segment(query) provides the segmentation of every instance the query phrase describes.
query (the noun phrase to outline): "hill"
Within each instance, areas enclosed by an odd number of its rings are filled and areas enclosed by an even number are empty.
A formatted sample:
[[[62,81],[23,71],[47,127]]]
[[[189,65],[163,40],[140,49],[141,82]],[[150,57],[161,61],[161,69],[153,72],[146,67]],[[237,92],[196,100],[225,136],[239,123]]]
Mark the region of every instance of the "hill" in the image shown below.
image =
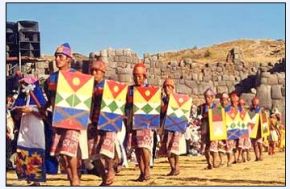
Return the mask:
[[[197,63],[208,63],[221,62],[225,62],[228,54],[231,49],[235,48],[241,51],[241,58],[247,63],[266,63],[270,62],[275,63],[282,58],[285,57],[285,41],[281,40],[237,40],[233,41],[217,44],[208,47],[200,48],[195,47],[195,48],[181,50],[176,52],[168,52],[162,53],[162,57],[161,62],[167,62],[173,60],[177,60],[177,61],[188,58]]]

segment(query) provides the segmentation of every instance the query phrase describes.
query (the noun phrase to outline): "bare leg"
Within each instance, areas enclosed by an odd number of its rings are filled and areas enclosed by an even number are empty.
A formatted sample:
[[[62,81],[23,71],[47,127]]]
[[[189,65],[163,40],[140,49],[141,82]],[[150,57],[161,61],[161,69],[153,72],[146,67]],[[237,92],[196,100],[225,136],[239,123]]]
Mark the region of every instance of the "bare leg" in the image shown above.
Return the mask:
[[[236,162],[239,163],[243,162],[242,161],[241,158],[242,152],[242,148],[238,147],[237,154],[237,158]]]
[[[175,173],[174,172],[175,166],[174,168],[175,164],[174,160],[175,162],[175,160],[172,154],[170,152],[168,155],[168,159],[170,166],[171,170],[167,175],[167,176],[171,176]]]
[[[100,159],[96,160],[96,167],[97,165],[99,175],[102,179],[102,183],[99,185],[102,186],[105,184],[106,177],[105,164],[104,158],[103,160],[102,156]]]
[[[72,180],[71,185],[74,186],[79,186],[80,184],[80,179],[78,173],[78,158],[76,157],[67,157],[68,159],[69,165],[71,170]]]
[[[209,150],[209,146],[210,145],[206,144],[205,149],[204,155],[205,155],[207,163],[208,164],[207,169],[212,169],[211,158],[210,151]]]
[[[145,173],[144,168],[144,161],[142,157],[142,149],[140,148],[136,148],[135,152],[137,161],[138,163],[139,168],[140,172],[140,174],[137,180],[138,181],[143,181],[144,179],[144,171]]]
[[[106,185],[111,185],[113,183],[114,175],[115,177],[113,164],[114,162],[112,161],[114,160],[107,157],[106,157],[104,158],[107,166],[106,166],[108,170],[106,177],[106,181],[105,182]]]
[[[216,152],[211,152],[213,159],[213,166],[214,168],[218,168],[217,161],[218,153]]]
[[[175,171],[174,175],[179,175],[180,173],[179,159],[179,156],[178,155],[174,155],[175,161]]]
[[[146,149],[147,148],[142,148],[142,152],[144,164],[144,178],[145,180],[149,180],[150,178],[150,163],[151,155],[150,150]]]
[[[61,158],[62,158],[64,163],[65,168],[67,175],[68,180],[70,181],[70,185],[72,185],[72,173],[69,163],[68,157],[64,155],[61,155],[60,159]]]
[[[232,152],[227,152],[227,166],[230,167],[232,163],[231,160],[232,159],[231,156],[232,156],[231,153]]]
[[[263,160],[263,154],[262,156],[263,152],[263,144],[262,143],[258,143],[258,146],[259,156],[258,160],[261,161]]]
[[[219,166],[222,166],[223,164],[223,152],[218,152],[220,161]]]

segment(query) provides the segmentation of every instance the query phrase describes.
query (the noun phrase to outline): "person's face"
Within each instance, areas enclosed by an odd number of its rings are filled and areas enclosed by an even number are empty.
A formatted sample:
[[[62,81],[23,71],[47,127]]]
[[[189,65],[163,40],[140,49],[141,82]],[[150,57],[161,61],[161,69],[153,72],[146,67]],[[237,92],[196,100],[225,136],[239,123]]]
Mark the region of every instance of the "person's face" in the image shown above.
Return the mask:
[[[144,70],[142,67],[137,67],[134,71],[133,75],[133,79],[136,86],[140,86],[144,84],[146,77],[145,79]]]
[[[96,82],[101,82],[99,81],[103,80],[104,76],[105,73],[97,68],[95,67],[91,67],[90,72],[91,70],[91,75],[95,77],[94,78]]]
[[[170,93],[171,95],[174,91],[174,87],[171,85],[166,85],[168,84],[164,85],[164,89],[166,96],[170,96]]]
[[[228,105],[229,101],[229,99],[227,98],[222,98],[221,101],[222,106],[224,107]]]
[[[252,105],[255,107],[257,107],[259,104],[259,100],[257,99],[255,99],[252,101]]]
[[[69,67],[70,59],[70,58],[63,54],[56,54],[55,57],[56,66],[59,70],[63,70]]]
[[[233,96],[231,96],[231,101],[232,105],[237,106],[239,103],[239,97],[235,95]]]
[[[270,122],[272,125],[276,125],[277,121],[277,119],[275,115],[272,115],[270,118]]]
[[[206,95],[205,98],[206,103],[209,105],[213,102],[214,98],[214,96],[208,95]]]

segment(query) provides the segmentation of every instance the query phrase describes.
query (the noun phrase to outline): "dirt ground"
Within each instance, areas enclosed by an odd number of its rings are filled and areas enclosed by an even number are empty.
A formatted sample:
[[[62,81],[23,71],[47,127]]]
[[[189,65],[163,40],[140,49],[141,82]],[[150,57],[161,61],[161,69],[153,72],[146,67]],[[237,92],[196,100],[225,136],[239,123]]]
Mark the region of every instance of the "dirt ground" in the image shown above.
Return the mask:
[[[172,176],[170,177],[166,176],[170,169],[166,158],[161,158],[157,159],[154,167],[151,171],[151,177],[150,181],[140,182],[133,181],[139,176],[139,169],[131,162],[129,168],[124,168],[121,172],[116,175],[113,186],[285,186],[286,182],[285,173],[286,169],[285,160],[285,153],[280,152],[272,156],[264,155],[264,161],[253,162],[254,154],[252,154],[252,160],[245,163],[235,164],[231,167],[222,167],[211,170],[204,170],[206,163],[204,156],[180,156],[181,168],[181,174],[177,176]],[[41,184],[45,186],[69,186],[69,183],[66,178],[66,175],[62,174],[56,175],[48,175],[47,182]],[[97,186],[101,183],[101,179],[99,177],[92,175],[82,175],[81,180],[81,186]],[[27,185],[25,181],[18,181],[14,171],[7,172],[6,183],[7,186],[25,186]]]

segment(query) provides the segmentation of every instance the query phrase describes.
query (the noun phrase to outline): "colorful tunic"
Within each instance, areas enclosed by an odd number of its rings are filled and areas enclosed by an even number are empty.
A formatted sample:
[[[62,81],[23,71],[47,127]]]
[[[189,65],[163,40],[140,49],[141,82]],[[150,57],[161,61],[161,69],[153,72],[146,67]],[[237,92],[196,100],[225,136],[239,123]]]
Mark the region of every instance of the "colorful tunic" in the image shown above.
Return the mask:
[[[103,93],[104,86],[105,82],[103,79],[101,82],[95,84],[93,96],[92,110],[91,117],[92,124],[88,128],[88,142],[90,158],[93,159],[99,159],[101,155],[103,155],[109,158],[113,159],[115,155],[115,143],[117,139],[117,133],[115,132],[110,132],[98,130],[97,127],[100,112]]]
[[[44,123],[42,119],[32,113],[23,113],[22,115],[19,132],[17,143],[16,171],[17,175],[19,179],[24,179],[29,181],[38,182],[42,182],[46,181],[45,156],[45,144]],[[40,87],[38,82],[33,84],[35,88],[31,93],[33,93],[34,97],[32,97],[32,94],[20,93],[14,104],[14,108],[25,106],[32,108],[34,112],[40,112],[36,104],[43,106],[47,103],[43,95],[42,89]]]
[[[209,130],[208,112],[209,108],[213,108],[216,107],[216,104],[213,103],[211,106],[209,106],[205,103],[200,106],[200,113],[199,113],[202,117],[201,122],[202,120],[201,129],[201,136],[202,144],[203,142],[206,146],[205,147],[206,152],[208,150],[214,152],[218,152],[218,141],[210,141]]]
[[[238,148],[245,149],[250,149],[251,147],[251,141],[249,136],[249,132],[247,135],[241,136],[238,140],[238,145],[237,143]],[[240,107],[239,106],[240,115],[247,113],[246,110],[247,109],[244,109]]]
[[[125,124],[126,122],[126,128],[127,132],[131,132],[133,134],[131,135],[127,135],[132,137],[131,140],[131,145],[130,143],[127,147],[129,146],[133,148],[146,148],[151,151],[152,150],[153,140],[153,131],[150,129],[140,129],[132,131],[133,115],[133,98],[134,84],[133,86],[129,86],[127,96],[125,109],[126,119]],[[130,140],[128,137],[127,140]]]
[[[76,157],[78,152],[79,146],[79,142],[80,132],[81,131],[68,129],[55,128],[54,127],[55,131],[53,138],[50,153],[53,156],[59,153],[65,155]],[[52,108],[54,108],[56,91],[57,87],[58,75],[59,71],[56,71],[49,76],[45,83],[45,92],[47,96],[48,100],[48,105],[52,105]],[[68,72],[74,72],[77,70],[71,69],[69,69]]]
[[[181,154],[181,150],[182,146],[179,145],[183,144],[180,142],[182,134],[182,133],[175,131],[176,132],[165,130],[164,134],[163,132],[161,152],[162,154],[162,151],[168,155],[172,153],[172,154],[179,155]],[[162,99],[161,116],[161,124],[163,124],[165,119],[168,105],[169,101],[169,98],[167,97],[163,97]],[[162,128],[163,125],[161,125]]]
[[[254,139],[252,138],[251,140],[252,144],[261,143],[263,143],[263,139],[261,135],[261,126],[260,121],[259,119],[259,124],[256,138]],[[251,106],[250,111],[255,111],[256,113],[260,113],[261,109],[258,105],[256,108],[252,107]]]

